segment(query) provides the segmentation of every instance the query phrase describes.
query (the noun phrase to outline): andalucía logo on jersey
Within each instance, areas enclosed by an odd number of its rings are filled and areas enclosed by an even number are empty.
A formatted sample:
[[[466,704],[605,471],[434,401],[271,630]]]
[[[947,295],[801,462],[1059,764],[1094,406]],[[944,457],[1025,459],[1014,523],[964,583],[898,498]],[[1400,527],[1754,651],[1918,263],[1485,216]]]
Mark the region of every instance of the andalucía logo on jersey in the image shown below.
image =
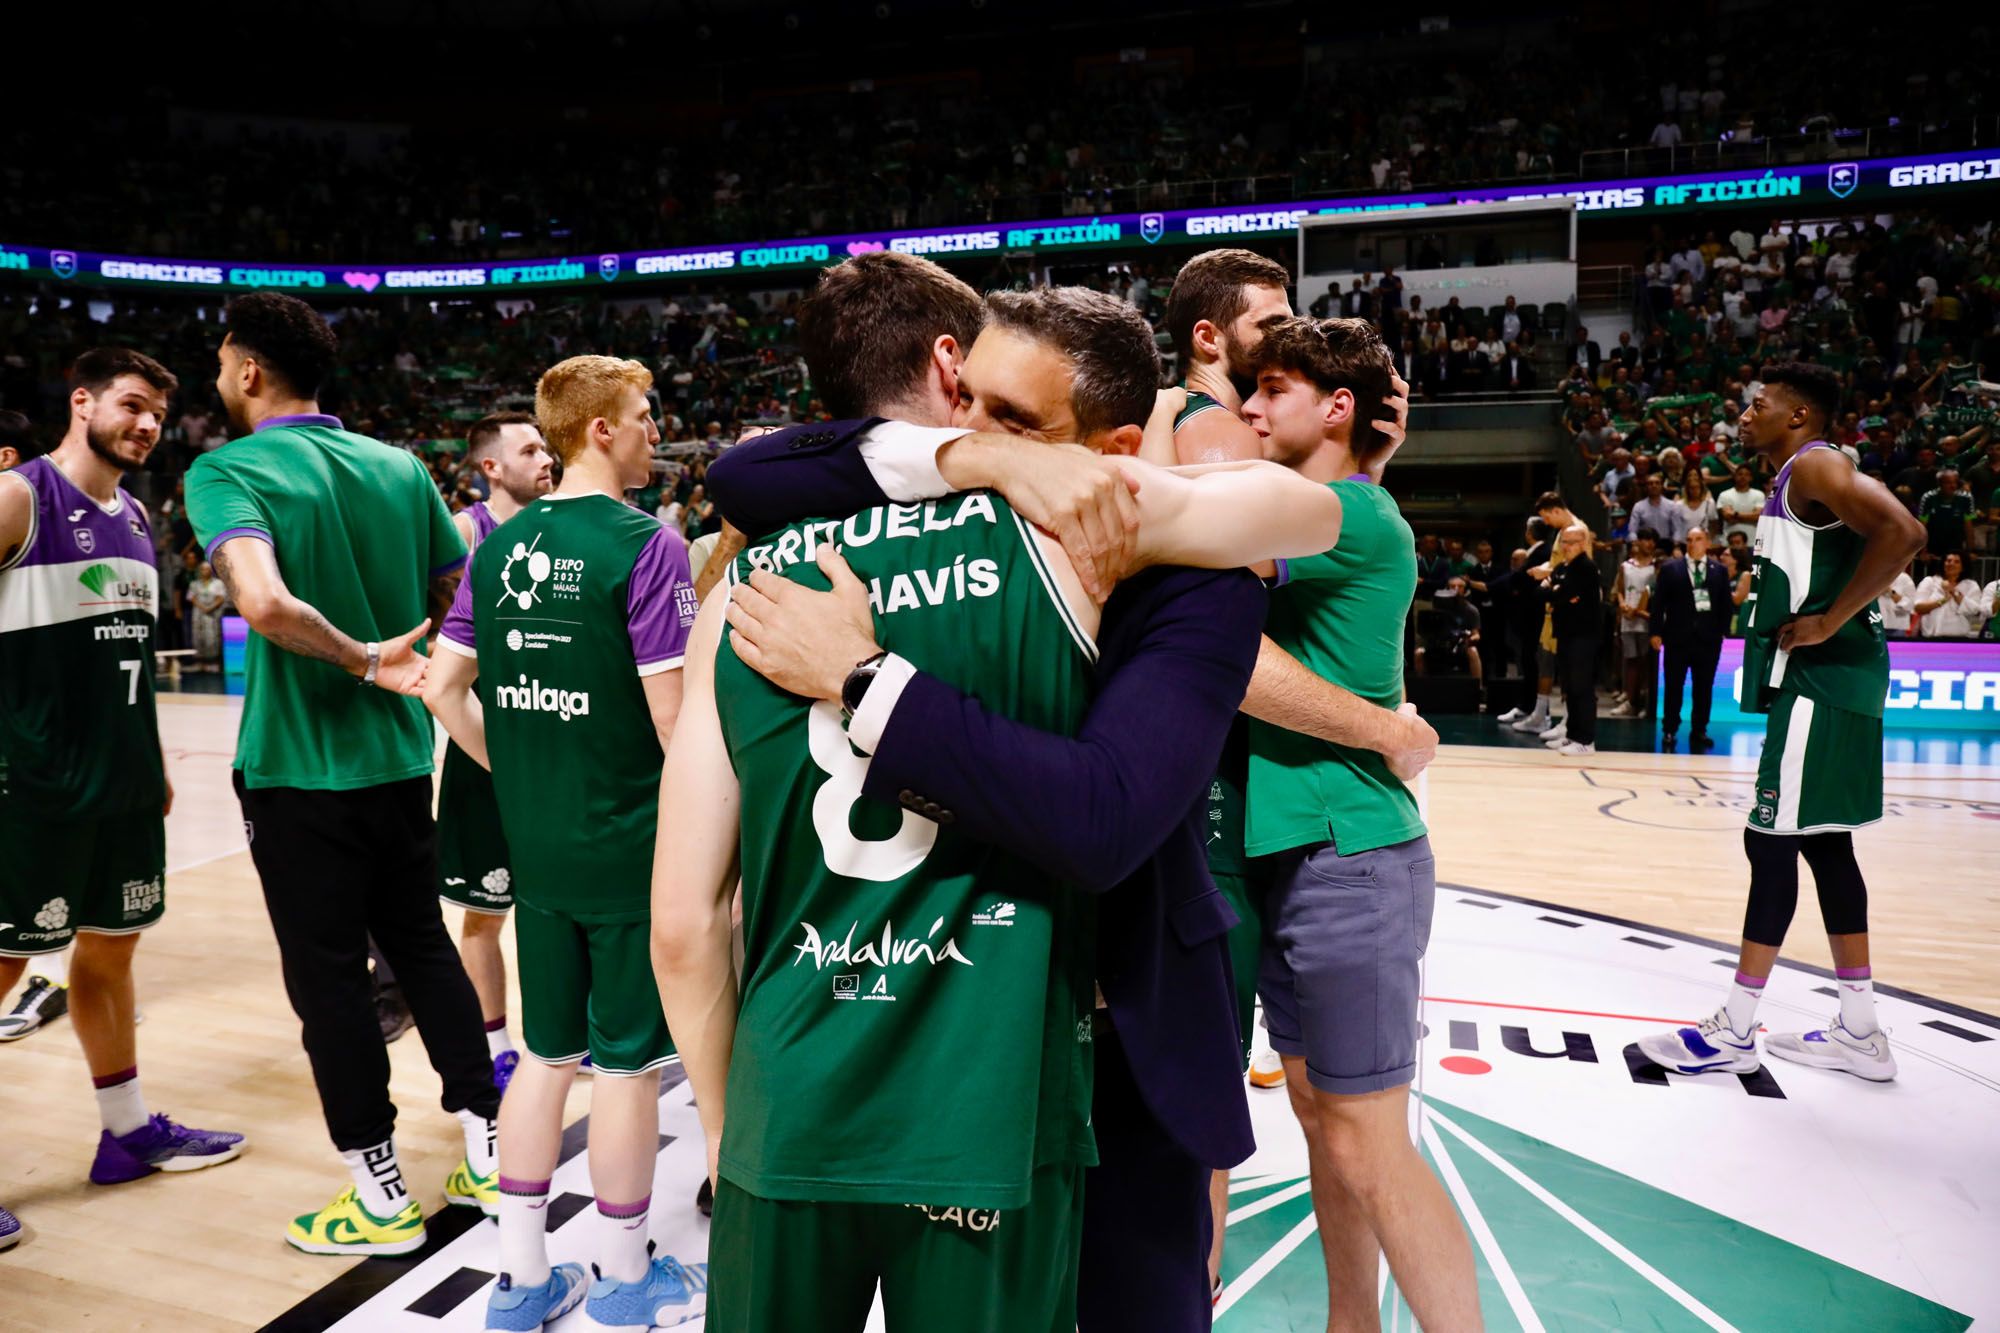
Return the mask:
[[[526,674],[521,674],[516,685],[500,685],[494,691],[496,707],[512,710],[550,712],[558,714],[564,722],[590,713],[590,697],[587,691],[572,692],[542,685],[538,680],[530,681]]]
[[[795,948],[794,965],[810,955],[818,971],[830,964],[848,966],[866,964],[884,967],[894,964],[924,963],[935,966],[951,960],[969,967],[974,965],[959,949],[953,936],[947,936],[942,943],[934,946],[932,942],[944,926],[944,919],[938,916],[924,937],[896,937],[892,921],[885,921],[879,938],[865,938],[857,945],[855,938],[860,923],[852,923],[843,937],[828,943],[811,922],[800,922],[805,937]]]

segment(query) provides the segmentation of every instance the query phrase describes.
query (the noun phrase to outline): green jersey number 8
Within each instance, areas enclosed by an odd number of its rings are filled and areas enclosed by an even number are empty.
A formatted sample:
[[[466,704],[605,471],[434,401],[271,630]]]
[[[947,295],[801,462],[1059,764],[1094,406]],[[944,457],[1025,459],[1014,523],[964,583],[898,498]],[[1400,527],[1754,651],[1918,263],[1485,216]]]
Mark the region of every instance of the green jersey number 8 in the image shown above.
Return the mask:
[[[838,704],[819,700],[808,712],[808,740],[812,760],[828,777],[813,799],[812,816],[827,867],[838,875],[878,882],[890,882],[905,876],[922,863],[938,837],[938,825],[905,809],[899,831],[885,840],[862,840],[852,834],[849,815],[860,799],[871,760],[854,752],[842,725]]]

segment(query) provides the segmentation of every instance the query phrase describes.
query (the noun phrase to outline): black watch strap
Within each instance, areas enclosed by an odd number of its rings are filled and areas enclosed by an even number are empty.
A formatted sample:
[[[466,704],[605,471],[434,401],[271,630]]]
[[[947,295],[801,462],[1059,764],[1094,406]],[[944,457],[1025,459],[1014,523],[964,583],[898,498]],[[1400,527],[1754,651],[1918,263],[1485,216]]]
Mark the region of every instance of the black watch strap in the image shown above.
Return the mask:
[[[869,688],[889,654],[883,650],[857,664],[846,676],[841,691],[841,702],[844,719],[850,719],[861,706]]]

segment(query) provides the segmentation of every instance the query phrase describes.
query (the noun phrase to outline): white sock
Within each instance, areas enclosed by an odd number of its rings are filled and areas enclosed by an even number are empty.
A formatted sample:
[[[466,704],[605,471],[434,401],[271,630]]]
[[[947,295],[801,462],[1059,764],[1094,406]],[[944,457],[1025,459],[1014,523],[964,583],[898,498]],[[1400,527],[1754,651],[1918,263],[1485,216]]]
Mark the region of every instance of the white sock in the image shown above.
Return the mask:
[[[498,1220],[501,1250],[501,1270],[509,1274],[515,1287],[534,1287],[546,1282],[551,1272],[546,1243],[546,1218],[550,1181],[520,1181],[503,1175],[499,1180]]]
[[[141,1091],[138,1075],[135,1068],[102,1080],[94,1080],[96,1099],[103,1128],[117,1137],[132,1133],[145,1125],[149,1117]]]
[[[645,1275],[650,1259],[647,1250],[647,1224],[650,1199],[649,1195],[635,1203],[618,1205],[597,1200],[599,1244],[597,1266],[602,1276],[624,1283],[638,1281]]]
[[[385,1221],[395,1217],[411,1202],[391,1138],[362,1150],[344,1151],[340,1155],[352,1175],[359,1203],[372,1216]]]
[[[69,969],[69,954],[67,950],[42,956],[33,960],[30,975],[40,974],[56,985],[67,985]]]
[[[496,1060],[503,1054],[515,1050],[506,1025],[505,1015],[504,1014],[487,1025],[486,1035],[490,1056]]]
[[[492,1175],[498,1168],[497,1141],[497,1120],[484,1117],[469,1109],[455,1113],[463,1129],[466,1148],[466,1160],[474,1173],[483,1177]]]
[[[1872,970],[1868,967],[1855,968],[1840,968],[1836,970],[1841,1023],[1852,1035],[1866,1037],[1880,1029],[1875,1010],[1872,983]]]
[[[1754,1034],[1756,1024],[1756,1010],[1767,980],[1750,976],[1738,970],[1725,1004],[1726,1017],[1731,1029],[1737,1036]]]

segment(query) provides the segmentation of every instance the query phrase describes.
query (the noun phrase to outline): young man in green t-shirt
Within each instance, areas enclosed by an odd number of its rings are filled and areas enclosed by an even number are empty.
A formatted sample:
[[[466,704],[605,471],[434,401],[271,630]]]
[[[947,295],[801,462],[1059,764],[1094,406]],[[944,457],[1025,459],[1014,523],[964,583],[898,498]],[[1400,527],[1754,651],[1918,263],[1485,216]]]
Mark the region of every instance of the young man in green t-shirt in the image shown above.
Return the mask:
[[[1415,801],[1380,754],[1319,739],[1285,711],[1253,697],[1245,851],[1273,858],[1259,985],[1272,1044],[1284,1059],[1288,1093],[1308,1141],[1314,1201],[1321,1223],[1334,1325],[1375,1323],[1378,1255],[1383,1253],[1418,1322],[1431,1329],[1478,1327],[1478,1292],[1468,1240],[1449,1199],[1410,1140],[1406,1109],[1418,1051],[1419,980],[1435,896],[1435,864]],[[1293,320],[1271,326],[1257,352],[1258,391],[1245,403],[1244,418],[1264,440],[1265,456],[1334,491],[1342,502],[1343,524],[1338,546],[1318,556],[1281,563],[1266,634],[1306,670],[1388,710],[1402,704],[1403,630],[1417,578],[1411,530],[1378,480],[1392,450],[1380,447],[1372,419],[1389,386],[1391,359],[1376,330],[1360,320]]]

